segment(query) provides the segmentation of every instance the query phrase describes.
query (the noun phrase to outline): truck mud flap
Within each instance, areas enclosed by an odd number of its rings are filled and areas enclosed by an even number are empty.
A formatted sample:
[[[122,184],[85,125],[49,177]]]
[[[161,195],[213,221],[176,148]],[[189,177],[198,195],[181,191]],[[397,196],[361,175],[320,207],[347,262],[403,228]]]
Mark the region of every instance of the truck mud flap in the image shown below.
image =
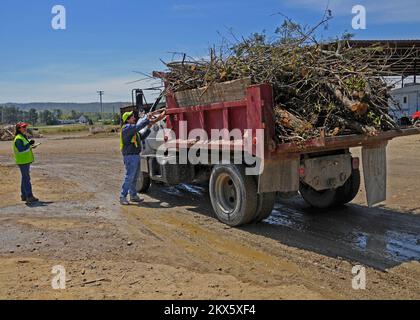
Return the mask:
[[[266,160],[264,164],[264,169],[262,173],[259,177],[258,189],[258,193],[277,192],[294,192],[299,190],[299,176],[300,156],[281,159],[271,160]]]
[[[147,173],[149,172],[148,159],[145,157],[141,157],[140,164],[140,168],[141,172]]]
[[[387,187],[386,183],[387,175],[386,152],[387,143],[371,146],[364,146],[362,149],[362,155],[364,178],[366,193],[368,207],[372,207],[386,200],[386,191]]]

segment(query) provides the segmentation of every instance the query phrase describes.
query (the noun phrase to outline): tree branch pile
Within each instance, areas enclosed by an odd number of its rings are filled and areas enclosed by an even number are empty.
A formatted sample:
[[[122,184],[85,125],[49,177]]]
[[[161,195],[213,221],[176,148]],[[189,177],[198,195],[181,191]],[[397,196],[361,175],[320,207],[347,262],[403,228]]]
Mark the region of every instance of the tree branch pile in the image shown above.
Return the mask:
[[[279,36],[273,41],[268,41],[265,35],[255,34],[249,38],[238,40],[234,45],[224,46],[217,53],[215,48],[210,49],[209,60],[186,59],[185,55],[182,61],[167,63],[168,71],[164,77],[170,91],[175,92],[211,86],[216,83],[250,77],[253,84],[270,83],[274,91],[276,131],[279,142],[286,142],[296,140],[304,140],[319,136],[319,128],[324,128],[327,136],[341,135],[355,133],[374,135],[381,131],[393,129],[398,127],[389,114],[389,109],[392,102],[389,86],[383,78],[389,75],[390,59],[393,53],[377,46],[366,48],[352,48],[345,39],[329,44],[319,43],[313,35],[314,29],[307,32],[300,26],[287,20],[277,32]]]
[[[0,141],[13,141],[15,137],[15,126],[13,125],[5,125],[7,126],[0,127]],[[28,128],[28,132],[30,137],[35,138],[42,138],[42,135],[38,133],[30,128]]]
[[[13,140],[15,136],[14,131],[15,133],[15,127],[13,126],[5,126],[4,128],[0,127],[0,141],[11,141]]]

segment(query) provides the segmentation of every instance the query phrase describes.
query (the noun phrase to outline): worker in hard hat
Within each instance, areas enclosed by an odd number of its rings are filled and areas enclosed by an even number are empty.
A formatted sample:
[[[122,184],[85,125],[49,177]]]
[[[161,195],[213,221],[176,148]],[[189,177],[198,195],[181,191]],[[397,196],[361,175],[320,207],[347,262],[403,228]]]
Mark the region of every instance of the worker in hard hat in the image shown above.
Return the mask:
[[[20,122],[16,126],[15,137],[13,143],[13,149],[16,163],[19,167],[21,172],[21,199],[29,204],[39,201],[33,194],[32,189],[30,174],[30,166],[34,161],[34,156],[32,150],[35,146],[35,140],[29,140],[27,130],[28,124]]]
[[[140,153],[142,149],[142,141],[151,133],[150,128],[157,122],[163,119],[165,115],[165,111],[156,111],[141,118],[136,122],[134,112],[127,112],[123,114],[122,119],[123,124],[120,139],[120,146],[123,156],[126,173],[125,178],[120,195],[120,205],[129,205],[129,201],[127,199],[128,193],[130,193],[130,201],[133,202],[138,203],[142,202],[137,193],[136,186],[137,181],[140,171]]]

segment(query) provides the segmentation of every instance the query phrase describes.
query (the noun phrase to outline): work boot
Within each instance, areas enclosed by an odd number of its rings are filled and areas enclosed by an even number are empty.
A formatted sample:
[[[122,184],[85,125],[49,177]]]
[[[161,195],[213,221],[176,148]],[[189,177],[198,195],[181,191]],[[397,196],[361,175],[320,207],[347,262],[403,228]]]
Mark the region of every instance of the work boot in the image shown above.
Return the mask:
[[[144,201],[145,200],[141,199],[138,195],[134,196],[131,196],[130,199],[131,202],[140,203]]]
[[[129,204],[128,200],[124,197],[121,197],[120,200],[120,204],[123,205],[129,205]]]
[[[26,199],[26,203],[29,204],[34,203],[39,201],[40,200],[34,197],[35,196],[31,196],[27,198]]]
[[[27,199],[26,196],[21,195],[21,200],[24,202],[26,202]]]

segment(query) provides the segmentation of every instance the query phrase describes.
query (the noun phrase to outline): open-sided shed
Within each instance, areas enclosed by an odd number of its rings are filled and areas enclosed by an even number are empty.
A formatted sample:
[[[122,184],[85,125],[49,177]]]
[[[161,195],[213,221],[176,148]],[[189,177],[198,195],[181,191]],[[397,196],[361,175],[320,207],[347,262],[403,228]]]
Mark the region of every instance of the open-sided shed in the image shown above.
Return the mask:
[[[385,55],[383,53],[392,53],[392,55],[388,60],[390,75],[398,76],[402,76],[403,79],[410,76],[414,76],[414,82],[417,83],[417,77],[420,73],[420,40],[349,40],[348,45],[352,47],[360,48],[379,47],[383,48],[383,52],[379,51],[373,56],[373,59],[383,60]]]

